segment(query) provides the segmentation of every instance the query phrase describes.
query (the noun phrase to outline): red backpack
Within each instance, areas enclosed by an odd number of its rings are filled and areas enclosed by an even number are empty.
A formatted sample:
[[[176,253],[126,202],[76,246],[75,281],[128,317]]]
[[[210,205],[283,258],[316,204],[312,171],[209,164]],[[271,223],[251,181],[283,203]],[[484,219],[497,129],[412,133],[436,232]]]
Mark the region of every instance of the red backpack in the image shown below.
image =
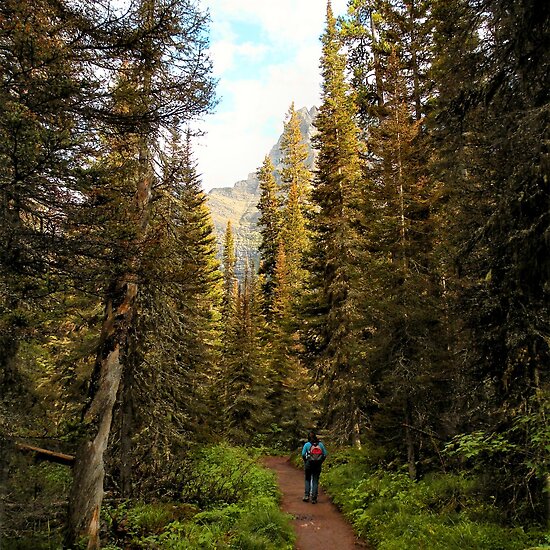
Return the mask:
[[[324,457],[322,449],[319,444],[318,442],[316,443],[311,443],[311,445],[308,451],[308,460],[309,460],[313,462],[317,462],[322,461]]]

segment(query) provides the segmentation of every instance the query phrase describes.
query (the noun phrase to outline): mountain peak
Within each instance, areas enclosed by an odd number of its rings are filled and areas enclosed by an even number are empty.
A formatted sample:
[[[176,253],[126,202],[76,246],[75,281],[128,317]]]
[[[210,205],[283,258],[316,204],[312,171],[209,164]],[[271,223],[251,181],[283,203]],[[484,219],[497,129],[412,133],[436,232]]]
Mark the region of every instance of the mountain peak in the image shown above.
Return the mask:
[[[238,262],[238,271],[243,272],[245,262],[249,259],[257,263],[260,240],[260,236],[257,225],[259,214],[257,207],[260,197],[259,182],[255,171],[248,174],[248,177],[235,183],[231,187],[213,188],[208,195],[208,202],[218,240],[220,251],[222,246],[223,238],[229,220],[231,221],[237,250]],[[312,168],[315,161],[315,152],[311,144],[311,138],[316,132],[314,121],[318,113],[318,108],[314,106],[310,108],[304,107],[296,111],[300,119],[300,130],[308,149],[307,165]],[[268,155],[277,171],[282,169],[282,153],[281,149],[282,133],[277,142],[271,149]]]

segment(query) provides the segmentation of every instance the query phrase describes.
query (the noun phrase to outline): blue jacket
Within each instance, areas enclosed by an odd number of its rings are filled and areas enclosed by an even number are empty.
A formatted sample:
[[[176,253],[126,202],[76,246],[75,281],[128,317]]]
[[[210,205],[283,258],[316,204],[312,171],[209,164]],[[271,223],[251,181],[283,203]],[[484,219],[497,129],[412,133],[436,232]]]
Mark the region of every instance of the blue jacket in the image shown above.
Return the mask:
[[[302,455],[303,460],[306,460],[307,454],[312,444],[309,441],[304,444],[301,455]],[[327,457],[327,453],[326,449],[321,441],[319,441],[319,447],[321,448],[323,455],[323,460]]]

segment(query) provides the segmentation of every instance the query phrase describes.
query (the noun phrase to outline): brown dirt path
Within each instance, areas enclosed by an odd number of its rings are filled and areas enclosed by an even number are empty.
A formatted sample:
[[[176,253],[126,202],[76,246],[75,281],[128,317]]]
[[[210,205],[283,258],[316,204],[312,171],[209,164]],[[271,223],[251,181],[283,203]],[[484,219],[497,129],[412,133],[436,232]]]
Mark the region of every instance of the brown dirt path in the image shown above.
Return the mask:
[[[266,457],[262,462],[268,467],[276,472],[280,489],[283,495],[281,508],[286,512],[294,516],[293,526],[297,535],[296,550],[304,550],[308,548],[316,548],[324,550],[346,550],[367,549],[368,547],[365,543],[357,539],[352,529],[334,505],[330,501],[327,495],[319,487],[318,504],[313,504],[302,501],[304,489],[304,472],[295,468],[287,457]]]

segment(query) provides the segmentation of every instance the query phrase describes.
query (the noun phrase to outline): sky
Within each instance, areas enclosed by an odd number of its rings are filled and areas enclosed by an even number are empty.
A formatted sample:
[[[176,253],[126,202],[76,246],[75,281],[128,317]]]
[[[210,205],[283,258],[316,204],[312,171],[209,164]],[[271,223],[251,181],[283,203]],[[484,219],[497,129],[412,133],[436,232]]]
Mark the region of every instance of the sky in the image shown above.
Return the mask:
[[[217,96],[219,101],[214,113],[205,117],[199,127],[206,135],[199,139],[195,148],[204,189],[208,191],[214,187],[229,187],[258,168],[282,132],[286,114],[293,101],[296,108],[320,106],[320,88],[319,61],[321,53],[320,37],[325,27],[326,0],[202,0],[201,6],[208,8],[211,17],[210,32],[210,54],[214,67],[214,77],[218,79]],[[336,16],[345,13],[347,0],[332,0],[333,10]]]

